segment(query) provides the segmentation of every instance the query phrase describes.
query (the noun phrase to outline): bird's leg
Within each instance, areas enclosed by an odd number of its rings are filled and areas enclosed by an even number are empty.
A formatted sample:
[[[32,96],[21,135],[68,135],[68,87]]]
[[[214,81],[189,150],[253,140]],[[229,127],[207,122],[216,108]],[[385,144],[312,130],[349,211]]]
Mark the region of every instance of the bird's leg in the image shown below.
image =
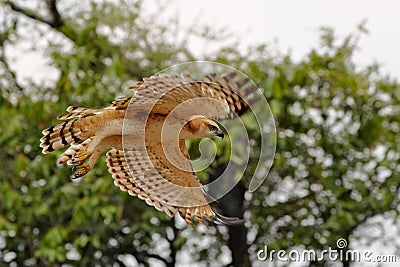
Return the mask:
[[[85,149],[80,150],[75,153],[71,161],[74,166],[73,169],[73,175],[70,177],[73,179],[79,178],[85,175],[92,170],[98,158],[103,151],[111,147],[115,147],[122,150],[122,136],[113,135],[105,138],[98,142],[92,150],[89,145],[89,147]]]
[[[86,150],[81,150],[76,152],[71,160],[72,164],[74,165],[72,169],[73,173],[71,177],[73,179],[79,178],[87,174],[92,168],[89,164],[85,163],[91,154],[90,151]]]
[[[72,161],[73,165],[73,170],[72,168],[73,173],[71,177],[73,179],[79,178],[85,175],[90,171],[91,171],[100,153],[96,148],[95,151],[91,153],[90,151],[85,149],[86,150],[81,150],[76,152],[71,161]]]

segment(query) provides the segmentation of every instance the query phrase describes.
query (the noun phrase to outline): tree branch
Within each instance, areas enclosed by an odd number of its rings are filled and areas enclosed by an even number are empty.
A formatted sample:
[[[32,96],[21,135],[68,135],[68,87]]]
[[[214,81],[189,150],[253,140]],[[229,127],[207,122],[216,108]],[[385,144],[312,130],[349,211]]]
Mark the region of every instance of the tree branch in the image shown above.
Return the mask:
[[[134,249],[132,249],[132,244],[133,238],[132,236],[128,237],[120,232],[117,236],[113,231],[114,238],[115,238],[119,241],[119,245],[118,247],[108,248],[107,253],[107,255],[121,255],[126,254],[129,250],[129,254],[133,256],[138,262],[138,263],[142,264],[145,266],[149,265],[148,260],[151,258],[156,259],[162,262],[167,266],[171,266],[171,264],[168,259],[164,258],[161,256],[157,254],[148,253],[147,251],[138,251]]]
[[[47,4],[49,11],[53,18],[53,23],[52,21],[53,26],[51,27],[57,28],[61,27],[64,23],[63,19],[62,19],[60,14],[57,8],[57,0],[47,0]]]
[[[149,258],[153,258],[161,261],[168,266],[171,264],[164,258],[157,254],[147,254],[146,252],[145,257]]]
[[[46,24],[52,27],[54,27],[54,22],[50,20],[44,18],[38,15],[34,12],[33,11],[22,7],[11,1],[5,2],[8,3],[12,10],[25,16],[32,19]]]
[[[46,3],[51,19],[45,18],[39,15],[32,10],[27,9],[11,1],[7,1],[6,4],[8,4],[13,11],[23,15],[33,20],[46,24],[52,28],[56,30],[72,41],[76,43],[76,37],[73,31],[68,31],[63,27],[65,23],[60,14],[57,7],[57,0],[46,0]]]

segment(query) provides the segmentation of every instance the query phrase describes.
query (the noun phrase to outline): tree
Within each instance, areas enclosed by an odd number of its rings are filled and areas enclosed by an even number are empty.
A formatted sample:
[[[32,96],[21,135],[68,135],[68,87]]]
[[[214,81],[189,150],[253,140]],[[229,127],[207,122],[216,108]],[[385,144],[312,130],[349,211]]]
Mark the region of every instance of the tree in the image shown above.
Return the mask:
[[[226,215],[244,215],[249,221],[241,228],[216,227],[188,229],[179,221],[175,221],[114,187],[103,160],[99,160],[96,168],[79,183],[69,181],[70,169],[55,166],[57,154],[42,156],[38,147],[41,130],[55,122],[55,117],[63,112],[68,105],[103,107],[119,95],[125,94],[123,88],[126,82],[147,76],[176,63],[195,59],[186,41],[190,32],[178,42],[173,38],[180,30],[173,20],[169,25],[159,22],[158,12],[143,15],[141,1],[92,1],[79,6],[73,1],[50,0],[33,2],[1,1],[3,16],[0,33],[0,66],[1,84],[0,113],[2,125],[0,129],[0,174],[0,263],[23,266],[126,265],[130,262],[147,266],[159,261],[169,267],[182,262],[185,255],[190,255],[192,261],[217,266],[230,263],[227,253],[227,244],[232,251],[233,265],[257,263],[256,252],[266,244],[272,249],[285,249],[297,246],[319,250],[327,246],[334,247],[338,238],[351,240],[353,232],[369,218],[396,210],[399,203],[399,179],[397,163],[399,159],[399,82],[380,74],[378,65],[359,69],[352,60],[360,33],[350,35],[343,40],[336,38],[330,28],[322,31],[321,45],[300,62],[293,62],[289,55],[271,55],[269,46],[250,47],[248,53],[240,53],[232,47],[221,48],[217,53],[205,56],[209,59],[228,64],[243,70],[262,87],[274,114],[277,125],[277,153],[273,168],[266,183],[257,191],[251,194],[245,189],[258,158],[252,158],[244,178],[220,205]],[[16,46],[28,32],[33,40],[47,40],[33,48],[46,53],[51,64],[59,73],[56,84],[50,88],[45,84],[19,80],[7,50]],[[225,167],[225,144],[221,144],[219,157],[207,174],[210,180]],[[255,144],[252,148],[255,153],[259,147],[258,133],[248,115],[249,133]]]
[[[273,169],[269,175],[268,183],[252,195],[247,208],[251,213],[252,225],[249,230],[255,234],[250,241],[254,250],[267,243],[272,250],[298,246],[311,249],[320,250],[329,246],[336,249],[338,239],[343,238],[349,241],[356,229],[372,217],[394,211],[397,213],[399,202],[399,178],[398,172],[399,146],[399,84],[389,77],[380,75],[379,66],[373,65],[360,69],[354,64],[353,57],[356,50],[359,37],[365,30],[361,23],[358,34],[352,34],[341,40],[336,37],[331,29],[322,27],[321,48],[311,51],[306,59],[299,63],[293,63],[288,57],[283,57],[280,63],[265,71],[266,62],[250,62],[248,67],[254,66],[253,75],[259,74],[259,81],[269,99],[277,125],[278,140],[276,156]],[[349,261],[344,261],[345,266],[351,265]]]

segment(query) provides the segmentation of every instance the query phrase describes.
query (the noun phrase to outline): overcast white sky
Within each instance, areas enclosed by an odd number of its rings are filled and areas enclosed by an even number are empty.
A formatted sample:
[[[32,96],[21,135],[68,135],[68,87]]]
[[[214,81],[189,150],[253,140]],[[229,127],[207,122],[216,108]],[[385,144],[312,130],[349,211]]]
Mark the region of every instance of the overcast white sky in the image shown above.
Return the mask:
[[[277,41],[279,50],[285,52],[290,50],[294,59],[301,59],[313,47],[318,46],[318,29],[322,26],[331,26],[340,37],[355,31],[356,27],[361,21],[366,20],[370,34],[363,36],[360,43],[361,49],[356,55],[356,62],[363,66],[378,61],[381,65],[384,72],[400,80],[400,57],[398,51],[400,47],[400,1],[394,0],[291,0],[251,0],[247,1],[229,0],[204,0],[200,1],[190,0],[176,0],[170,2],[171,7],[159,16],[175,15],[176,10],[181,21],[182,25],[192,25],[195,19],[197,23],[213,25],[218,28],[228,27],[233,34],[240,37],[242,47],[259,43],[273,43]],[[18,58],[16,66],[22,80],[26,77],[30,77],[37,81],[45,81],[54,77],[52,70],[37,55],[25,53]],[[191,48],[200,54],[204,48],[203,44],[192,43]],[[156,0],[151,1],[145,1],[145,7],[151,10],[158,4]],[[38,73],[38,69],[44,70]]]
[[[279,41],[278,47],[283,51],[290,49],[295,59],[300,59],[314,46],[318,45],[318,30],[320,26],[332,26],[340,36],[344,36],[353,31],[361,21],[366,20],[370,34],[361,39],[361,50],[356,57],[356,61],[364,65],[378,61],[383,67],[385,72],[389,73],[397,78],[400,78],[400,57],[398,51],[400,47],[400,1],[394,0],[350,0],[260,0],[240,1],[220,0],[216,1],[210,0],[195,1],[191,0],[175,0],[174,5],[179,12],[182,22],[189,25],[195,18],[201,18],[201,22],[207,22],[218,27],[227,26],[236,34],[242,37],[241,41],[245,44],[251,44],[263,42],[271,43],[275,40]]]

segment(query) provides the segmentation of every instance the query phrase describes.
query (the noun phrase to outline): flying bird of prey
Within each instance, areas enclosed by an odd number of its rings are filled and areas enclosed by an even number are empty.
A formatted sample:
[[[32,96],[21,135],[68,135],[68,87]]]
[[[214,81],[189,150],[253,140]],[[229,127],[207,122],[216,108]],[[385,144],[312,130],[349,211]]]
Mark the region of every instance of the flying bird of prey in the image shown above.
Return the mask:
[[[58,117],[62,122],[44,130],[40,145],[44,154],[70,146],[58,159],[59,164],[73,165],[73,178],[82,177],[92,169],[99,156],[106,150],[107,165],[117,187],[133,196],[137,196],[172,217],[177,213],[192,227],[195,221],[202,223],[214,222],[226,224],[235,224],[240,219],[222,216],[213,210],[207,201],[207,195],[193,170],[185,143],[185,139],[217,136],[223,138],[224,134],[215,120],[231,119],[241,115],[250,107],[243,98],[251,95],[257,88],[246,78],[239,77],[233,72],[219,77],[212,73],[199,80],[193,80],[189,73],[159,75],[146,78],[129,88],[135,96],[117,99],[109,106],[103,109],[95,109],[71,106],[67,108],[67,114]]]

